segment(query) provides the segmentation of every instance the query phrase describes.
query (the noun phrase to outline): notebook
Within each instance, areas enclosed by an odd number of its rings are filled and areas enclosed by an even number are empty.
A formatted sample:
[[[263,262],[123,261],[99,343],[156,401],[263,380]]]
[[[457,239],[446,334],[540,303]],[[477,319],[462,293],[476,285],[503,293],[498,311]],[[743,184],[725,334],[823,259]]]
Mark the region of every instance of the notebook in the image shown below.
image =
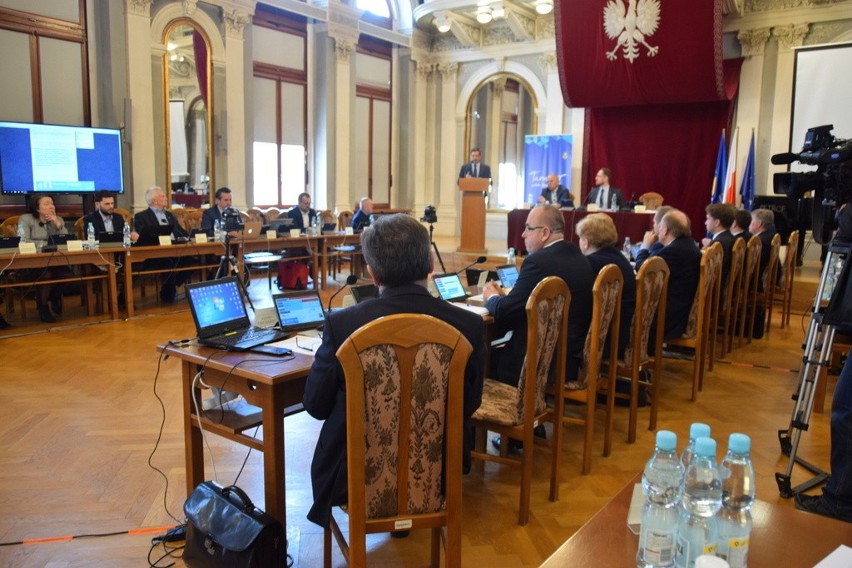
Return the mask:
[[[436,289],[441,299],[452,302],[462,302],[466,299],[468,295],[461,281],[460,276],[456,273],[450,273],[448,274],[437,274],[433,276],[433,281]]]
[[[199,343],[220,349],[245,350],[261,345],[286,338],[286,334],[273,329],[265,329],[252,326],[245,308],[242,294],[235,276],[186,285],[187,297],[195,324]]]
[[[279,327],[284,332],[318,328],[324,325],[325,319],[325,312],[318,292],[311,290],[302,290],[273,295],[273,300],[278,316]]]
[[[499,279],[503,288],[509,288],[514,286],[518,278],[518,271],[516,265],[512,264],[499,266],[496,269],[498,279]]]
[[[248,221],[244,223],[243,230],[243,239],[256,239],[261,238],[261,233],[263,225],[262,221]]]

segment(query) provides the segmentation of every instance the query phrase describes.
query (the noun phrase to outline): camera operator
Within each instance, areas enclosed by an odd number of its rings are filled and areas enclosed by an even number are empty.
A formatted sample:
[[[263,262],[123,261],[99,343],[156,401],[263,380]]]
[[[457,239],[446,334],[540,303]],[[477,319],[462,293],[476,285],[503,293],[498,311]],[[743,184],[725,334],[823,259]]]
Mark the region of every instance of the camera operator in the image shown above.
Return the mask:
[[[225,230],[225,223],[224,214],[226,210],[232,208],[232,191],[227,187],[220,187],[215,194],[215,205],[203,211],[200,228],[208,233],[214,229],[215,223],[218,219]],[[235,238],[239,236],[239,232],[235,230],[231,230],[227,232],[231,238]]]
[[[834,241],[840,243],[852,243],[852,199],[848,202],[843,204],[838,210],[836,214],[838,229],[835,235]]]

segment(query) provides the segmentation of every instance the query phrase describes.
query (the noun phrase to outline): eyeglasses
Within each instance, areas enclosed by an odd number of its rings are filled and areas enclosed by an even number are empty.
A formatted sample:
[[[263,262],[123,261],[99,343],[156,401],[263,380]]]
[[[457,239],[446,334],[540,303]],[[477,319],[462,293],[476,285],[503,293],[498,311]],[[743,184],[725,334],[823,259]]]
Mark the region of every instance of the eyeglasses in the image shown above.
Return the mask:
[[[538,226],[532,227],[527,224],[525,224],[525,232],[529,232],[541,229],[546,228],[545,226]]]

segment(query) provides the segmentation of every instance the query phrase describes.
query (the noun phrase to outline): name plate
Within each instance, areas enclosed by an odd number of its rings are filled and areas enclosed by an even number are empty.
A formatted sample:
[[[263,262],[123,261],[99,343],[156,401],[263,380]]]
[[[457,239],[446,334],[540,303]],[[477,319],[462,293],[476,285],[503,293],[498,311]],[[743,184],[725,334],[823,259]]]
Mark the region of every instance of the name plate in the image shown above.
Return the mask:
[[[19,254],[36,254],[37,251],[35,242],[19,242]]]
[[[644,205],[638,205],[634,206],[634,212],[637,213],[645,213],[646,211],[646,206]]]
[[[301,234],[300,229],[290,229],[289,233],[291,238],[297,238],[301,236]]]
[[[194,238],[195,238],[195,242],[196,244],[200,244],[207,243],[208,241],[208,237],[206,233],[197,233]]]
[[[83,241],[79,240],[70,240],[66,242],[67,246],[67,251],[83,251]]]
[[[594,212],[598,211],[598,207],[597,204],[591,203],[589,203],[586,208],[588,212]]]
[[[158,237],[159,245],[162,246],[171,246],[172,244],[170,235],[161,235]]]
[[[277,231],[273,229],[271,230],[267,230],[266,232],[266,236],[267,240],[273,240],[278,237],[277,236]]]
[[[349,235],[354,235],[354,231],[352,227],[350,226],[344,228],[344,234],[348,236]]]

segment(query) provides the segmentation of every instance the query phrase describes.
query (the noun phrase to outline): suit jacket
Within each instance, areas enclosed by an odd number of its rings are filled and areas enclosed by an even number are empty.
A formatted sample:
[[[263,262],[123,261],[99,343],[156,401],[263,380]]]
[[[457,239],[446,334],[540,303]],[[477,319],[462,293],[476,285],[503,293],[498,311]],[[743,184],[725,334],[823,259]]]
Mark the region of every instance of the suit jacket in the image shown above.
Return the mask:
[[[625,203],[622,191],[620,189],[610,186],[609,189],[609,197],[610,205],[614,202],[616,210],[624,207]],[[596,186],[591,189],[586,201],[586,204],[596,204],[601,187],[600,186]],[[607,209],[611,208],[609,205]]]
[[[486,178],[491,179],[491,173],[490,166],[480,162],[479,167],[479,175],[473,177]],[[459,174],[459,178],[467,177],[468,173],[472,175],[473,167],[472,163],[469,162],[462,165]]]
[[[723,251],[722,275],[721,280],[723,289],[727,285],[728,277],[730,271],[732,250],[734,242],[736,238],[729,230],[725,230],[713,236],[712,243],[718,242],[722,245]]]
[[[363,325],[383,316],[398,313],[417,313],[430,315],[457,327],[474,347],[465,372],[464,397],[464,417],[468,419],[481,404],[486,355],[483,321],[481,317],[430,295],[427,289],[417,284],[409,284],[385,289],[379,298],[368,300],[329,315],[324,328],[323,339],[306,382],[303,404],[310,415],[324,421],[316,447],[311,468],[314,503],[307,515],[308,519],[327,528],[331,506],[347,502],[346,404],[344,375],[336,356],[337,350],[349,336]]]
[[[561,207],[574,207],[573,201],[570,196],[570,191],[560,184],[556,190],[556,200],[555,204]],[[542,189],[540,196],[546,199],[548,203],[551,203],[551,192],[549,188],[546,187]]]
[[[201,230],[208,231],[214,229],[216,219],[221,221],[221,213],[218,206],[214,205],[203,211],[200,226]]]
[[[587,255],[588,260],[592,267],[595,277],[599,274],[602,269],[609,264],[614,264],[621,270],[624,281],[622,296],[619,335],[618,353],[621,358],[630,340],[630,330],[635,309],[636,297],[636,275],[631,264],[621,252],[614,247],[608,247]],[[604,352],[608,353],[609,337]]]
[[[566,380],[576,380],[582,362],[584,345],[592,314],[592,290],[595,277],[589,262],[576,245],[567,241],[559,241],[527,256],[522,265],[516,284],[506,296],[495,295],[488,299],[486,306],[495,319],[495,336],[499,337],[510,330],[514,333],[504,348],[491,350],[491,376],[507,384],[517,385],[526,352],[526,303],[535,286],[547,276],[558,276],[566,282],[572,295],[569,311]]]
[[[135,214],[134,219],[134,225],[136,232],[142,235],[149,229],[160,225],[156,215],[150,207]],[[167,219],[172,228],[172,234],[176,237],[188,237],[187,233],[180,224],[176,217],[170,211],[166,210],[164,212]]]
[[[699,281],[701,253],[690,237],[686,236],[676,239],[661,249],[655,256],[659,256],[665,260],[670,270],[670,275],[667,296],[664,339],[673,339],[681,337],[686,330],[691,309]],[[637,270],[650,255],[648,250],[640,250],[637,256]]]
[[[307,228],[304,225],[301,211],[298,206],[295,206],[287,212],[287,216],[293,220],[292,229],[298,228],[303,231]],[[313,224],[318,213],[313,209],[309,209],[308,215],[310,224]]]
[[[759,266],[758,287],[759,291],[764,291],[764,274],[768,265],[771,249],[771,242],[777,232],[773,229],[768,229],[757,235],[760,240],[762,245]]]
[[[95,211],[84,216],[84,233],[88,226],[88,223],[92,223],[95,229],[96,235],[106,231],[104,221],[99,211]],[[113,228],[113,232],[121,233],[123,231],[124,223],[124,217],[116,213],[111,214]]]
[[[366,227],[370,225],[370,219],[369,215],[367,215],[360,209],[356,211],[351,220],[351,226],[354,232],[360,232]]]

